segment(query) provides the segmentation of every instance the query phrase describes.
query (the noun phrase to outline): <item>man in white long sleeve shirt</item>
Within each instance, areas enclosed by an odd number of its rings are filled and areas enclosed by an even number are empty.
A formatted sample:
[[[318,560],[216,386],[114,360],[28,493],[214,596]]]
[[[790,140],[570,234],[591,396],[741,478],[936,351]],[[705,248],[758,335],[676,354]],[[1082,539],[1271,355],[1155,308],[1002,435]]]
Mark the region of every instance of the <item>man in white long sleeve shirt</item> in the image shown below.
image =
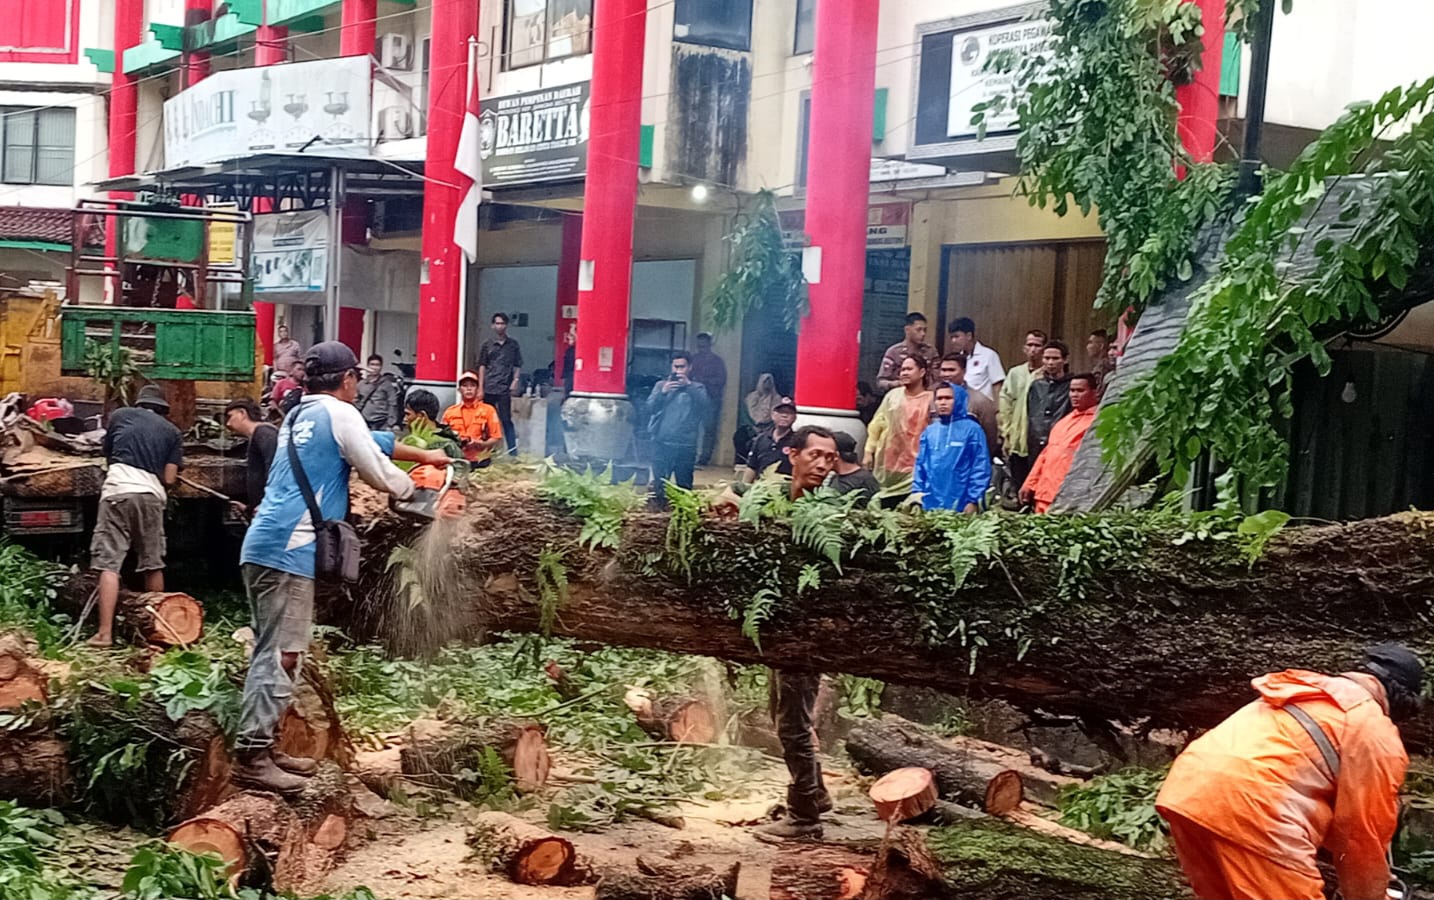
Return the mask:
[[[241,555],[242,573],[251,608],[255,645],[244,687],[234,779],[259,789],[297,794],[317,767],[313,760],[290,757],[274,749],[278,724],[290,701],[302,656],[311,641],[315,574],[315,529],[304,494],[295,476],[288,449],[291,443],[325,520],[343,519],[348,513],[350,472],[356,470],[363,481],[402,500],[411,496],[415,486],[406,474],[391,463],[389,457],[445,467],[449,458],[440,450],[426,451],[397,443],[392,432],[372,433],[354,404],[361,375],[354,352],[339,342],[323,342],[309,349],[305,358],[308,392],[283,422],[263,499],[246,535]]]

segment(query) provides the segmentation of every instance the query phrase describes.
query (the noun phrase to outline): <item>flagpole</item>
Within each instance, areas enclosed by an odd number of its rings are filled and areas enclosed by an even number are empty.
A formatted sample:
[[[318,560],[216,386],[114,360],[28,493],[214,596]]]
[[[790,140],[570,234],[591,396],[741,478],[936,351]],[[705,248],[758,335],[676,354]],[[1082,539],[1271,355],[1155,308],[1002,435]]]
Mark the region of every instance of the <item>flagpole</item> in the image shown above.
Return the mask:
[[[460,373],[466,370],[466,341],[469,324],[468,307],[468,290],[469,272],[472,264],[465,255],[461,255],[462,265],[459,275],[459,326],[457,338],[457,353],[456,370]],[[477,61],[476,57],[478,44],[476,36],[470,36],[468,44],[467,73],[467,87],[465,99],[465,110],[470,106],[477,79]]]

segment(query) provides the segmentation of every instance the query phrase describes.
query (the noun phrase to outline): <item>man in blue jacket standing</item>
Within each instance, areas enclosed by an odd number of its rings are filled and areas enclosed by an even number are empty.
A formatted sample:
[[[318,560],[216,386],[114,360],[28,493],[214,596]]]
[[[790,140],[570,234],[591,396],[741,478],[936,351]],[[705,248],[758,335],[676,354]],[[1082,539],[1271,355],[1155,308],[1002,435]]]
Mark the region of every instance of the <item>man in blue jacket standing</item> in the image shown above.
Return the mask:
[[[673,353],[670,376],[654,384],[648,400],[652,446],[652,504],[658,508],[667,508],[664,482],[669,479],[682,488],[691,489],[693,484],[699,432],[708,415],[709,397],[705,386],[691,379],[691,357],[685,350]]]
[[[966,392],[944,382],[936,387],[935,403],[939,419],[927,426],[921,437],[913,478],[913,493],[921,495],[924,509],[951,509],[969,513],[978,512],[991,481],[991,458],[983,430],[977,421],[968,414]]]

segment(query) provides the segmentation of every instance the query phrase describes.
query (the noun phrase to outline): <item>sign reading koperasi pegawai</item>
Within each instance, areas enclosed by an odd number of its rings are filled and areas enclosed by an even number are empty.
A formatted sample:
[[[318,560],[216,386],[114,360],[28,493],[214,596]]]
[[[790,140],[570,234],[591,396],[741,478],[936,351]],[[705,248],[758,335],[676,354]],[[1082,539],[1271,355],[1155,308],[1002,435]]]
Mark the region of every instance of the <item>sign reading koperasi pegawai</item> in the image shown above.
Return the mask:
[[[164,103],[165,167],[205,163],[267,152],[291,152],[312,144],[319,155],[366,155],[371,147],[370,132],[371,64],[368,57],[359,56],[217,72]]]
[[[481,147],[484,187],[497,187],[582,177],[585,173],[589,132],[589,82],[582,82],[538,91],[497,97],[482,101],[480,109]]]

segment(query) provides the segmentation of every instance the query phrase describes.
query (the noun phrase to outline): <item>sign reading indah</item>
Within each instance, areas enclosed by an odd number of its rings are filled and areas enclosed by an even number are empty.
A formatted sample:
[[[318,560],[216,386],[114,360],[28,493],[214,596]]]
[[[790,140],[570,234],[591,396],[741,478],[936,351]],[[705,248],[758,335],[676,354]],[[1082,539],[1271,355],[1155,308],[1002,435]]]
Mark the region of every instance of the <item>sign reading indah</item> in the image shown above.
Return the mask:
[[[484,186],[490,188],[555,180],[579,178],[585,174],[589,133],[589,82],[483,100],[480,106],[481,150]]]

